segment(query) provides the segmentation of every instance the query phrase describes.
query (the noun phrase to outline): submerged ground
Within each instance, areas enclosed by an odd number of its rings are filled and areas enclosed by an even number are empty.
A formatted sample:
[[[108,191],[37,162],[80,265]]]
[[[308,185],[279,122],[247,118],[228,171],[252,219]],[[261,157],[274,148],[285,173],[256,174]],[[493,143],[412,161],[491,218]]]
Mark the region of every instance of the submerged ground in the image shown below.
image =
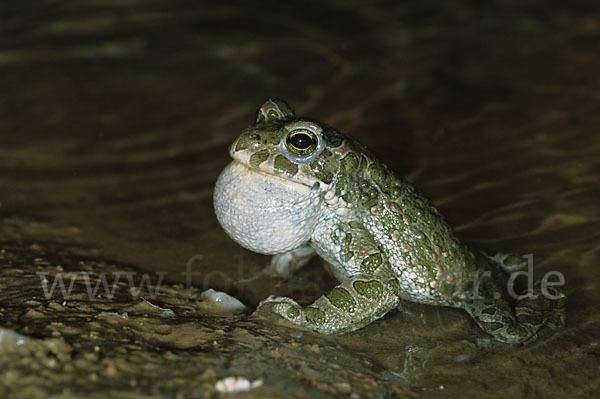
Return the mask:
[[[595,2],[506,2],[434,1],[399,3],[306,2],[299,8],[278,1],[265,4],[108,0],[81,1],[5,2],[0,5],[0,338],[0,398],[202,398],[218,396],[217,383],[229,376],[241,376],[255,385],[235,397],[459,398],[464,397],[590,397],[598,393],[600,361],[600,188],[600,79],[600,19]],[[463,311],[407,303],[368,328],[342,337],[327,337],[294,327],[263,309],[252,314],[258,302],[270,294],[289,295],[307,304],[335,284],[317,259],[289,281],[270,280],[259,273],[269,258],[240,249],[219,227],[212,209],[212,188],[220,170],[229,162],[227,146],[253,119],[257,106],[272,95],[287,99],[297,110],[354,135],[397,172],[406,176],[432,198],[466,242],[486,250],[534,254],[536,278],[554,270],[564,274],[569,301],[567,327],[551,338],[525,347],[477,346],[482,334]],[[209,288],[226,291],[250,307],[246,313],[224,315],[207,306],[200,293]],[[99,283],[95,296],[87,294]]]

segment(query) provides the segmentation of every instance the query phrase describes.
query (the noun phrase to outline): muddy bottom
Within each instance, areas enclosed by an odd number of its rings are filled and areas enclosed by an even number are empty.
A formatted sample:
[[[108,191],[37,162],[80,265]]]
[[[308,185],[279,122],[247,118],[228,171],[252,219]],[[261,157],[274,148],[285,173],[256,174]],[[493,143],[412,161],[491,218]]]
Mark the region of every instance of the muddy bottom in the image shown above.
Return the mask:
[[[0,315],[0,398],[210,398],[214,397],[327,398],[595,397],[599,391],[600,349],[600,189],[600,112],[600,22],[594,2],[507,2],[427,1],[411,4],[364,4],[360,2],[305,2],[301,8],[273,1],[250,6],[188,1],[103,1],[4,2],[0,7]],[[270,258],[243,250],[222,231],[213,212],[212,191],[219,172],[230,162],[226,148],[254,118],[256,110],[268,97],[283,97],[302,115],[312,116],[356,137],[392,169],[418,186],[431,198],[466,243],[490,252],[533,254],[536,279],[550,272],[562,273],[569,302],[567,326],[551,337],[523,347],[492,343],[462,310],[406,303],[369,326],[345,336],[325,336],[294,326],[257,304],[271,294],[289,296],[306,305],[337,284],[317,258],[288,280],[262,273]],[[241,300],[246,309],[229,309],[202,293],[211,288]]]
[[[461,311],[404,303],[400,310],[357,332],[341,337],[324,336],[290,325],[263,308],[252,314],[248,312],[228,312],[210,305],[193,285],[163,283],[159,277],[141,273],[123,264],[75,255],[65,246],[21,245],[3,245],[0,257],[4,266],[0,291],[0,312],[4,329],[0,331],[2,397],[43,398],[50,396],[64,398],[99,397],[207,398],[226,390],[238,391],[238,397],[334,397],[371,398],[461,396],[465,394],[515,396],[529,396],[528,392],[546,391],[550,383],[556,394],[568,396],[573,379],[586,380],[586,385],[576,387],[583,394],[592,394],[597,380],[597,346],[593,340],[598,325],[567,329],[552,338],[530,346],[517,348],[498,344],[481,344],[486,338]],[[564,374],[563,369],[583,367],[576,377]],[[313,276],[298,276],[308,280]]]

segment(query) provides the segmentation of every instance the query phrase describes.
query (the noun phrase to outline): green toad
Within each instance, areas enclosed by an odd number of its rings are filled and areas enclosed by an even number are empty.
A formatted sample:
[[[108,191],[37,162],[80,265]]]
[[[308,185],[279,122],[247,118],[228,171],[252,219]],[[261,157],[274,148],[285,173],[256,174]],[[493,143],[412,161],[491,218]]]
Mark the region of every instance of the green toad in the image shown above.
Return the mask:
[[[288,104],[280,100],[267,100],[258,111],[256,122],[245,130],[229,148],[233,161],[221,174],[215,188],[214,199],[216,214],[225,231],[239,244],[255,252],[274,255],[272,266],[279,274],[290,274],[305,264],[316,253],[327,262],[332,274],[342,283],[307,307],[302,307],[288,297],[270,297],[264,302],[273,303],[272,310],[290,321],[324,334],[342,334],[365,326],[397,307],[401,299],[428,304],[463,308],[482,329],[500,341],[510,343],[527,343],[548,335],[565,323],[566,298],[554,287],[543,296],[522,298],[514,304],[506,292],[507,272],[516,270],[525,264],[518,256],[501,254],[491,257],[469,248],[461,242],[434,206],[410,183],[395,174],[355,140],[324,124],[296,115]]]

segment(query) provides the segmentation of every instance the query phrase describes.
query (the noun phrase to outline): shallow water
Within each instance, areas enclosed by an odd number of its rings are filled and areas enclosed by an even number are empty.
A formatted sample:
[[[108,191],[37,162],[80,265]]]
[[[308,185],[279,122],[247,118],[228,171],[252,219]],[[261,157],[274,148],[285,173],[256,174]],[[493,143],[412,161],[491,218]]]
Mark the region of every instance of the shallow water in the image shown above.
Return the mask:
[[[308,3],[298,8],[277,1],[260,6],[135,0],[119,1],[6,2],[0,5],[0,141],[0,326],[36,339],[25,345],[0,346],[0,397],[214,397],[216,381],[233,375],[263,384],[239,396],[283,397],[496,397],[590,397],[598,393],[600,313],[600,184],[600,119],[600,22],[594,2],[428,2],[370,5],[348,2]],[[209,288],[230,292],[252,309],[268,294],[288,295],[308,303],[335,284],[316,259],[291,280],[278,281],[259,274],[269,258],[240,249],[219,227],[212,208],[212,189],[217,176],[229,161],[227,146],[252,121],[258,105],[271,96],[285,98],[301,113],[322,120],[359,139],[398,173],[406,176],[432,198],[466,242],[486,250],[534,254],[536,278],[554,270],[564,274],[569,302],[567,327],[551,338],[523,348],[481,347],[474,344],[483,335],[463,311],[408,304],[367,328],[343,337],[325,337],[291,326],[262,308],[255,314],[218,317],[201,310],[199,292]],[[164,275],[163,289],[157,296],[132,294],[123,282],[113,298],[87,299],[83,280],[77,280],[71,299],[45,298],[40,272],[52,278],[58,273],[83,271],[94,277],[136,271],[136,285],[146,271],[154,283]],[[156,307],[173,310],[175,317],[166,317]]]

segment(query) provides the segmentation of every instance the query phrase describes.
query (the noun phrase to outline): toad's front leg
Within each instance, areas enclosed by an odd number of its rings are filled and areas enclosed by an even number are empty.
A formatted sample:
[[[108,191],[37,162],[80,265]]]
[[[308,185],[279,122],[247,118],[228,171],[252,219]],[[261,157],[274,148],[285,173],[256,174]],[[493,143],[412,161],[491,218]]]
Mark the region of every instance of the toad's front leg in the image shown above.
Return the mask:
[[[272,311],[292,322],[323,334],[342,334],[359,329],[378,319],[397,306],[400,300],[400,285],[395,277],[384,278],[366,275],[358,275],[334,288],[327,294],[320,297],[312,304],[306,307],[301,307],[292,298],[271,296],[263,301],[260,306],[266,303],[273,303]]]
[[[292,322],[324,334],[341,334],[361,328],[384,315],[400,303],[400,286],[384,254],[367,231],[360,226],[342,224],[333,229],[323,226],[325,233],[315,236],[335,241],[320,243],[322,247],[338,249],[328,255],[330,260],[335,262],[338,278],[344,281],[327,294],[322,296],[309,306],[303,308],[290,298],[284,297],[269,297],[260,304],[272,303],[274,312]]]

